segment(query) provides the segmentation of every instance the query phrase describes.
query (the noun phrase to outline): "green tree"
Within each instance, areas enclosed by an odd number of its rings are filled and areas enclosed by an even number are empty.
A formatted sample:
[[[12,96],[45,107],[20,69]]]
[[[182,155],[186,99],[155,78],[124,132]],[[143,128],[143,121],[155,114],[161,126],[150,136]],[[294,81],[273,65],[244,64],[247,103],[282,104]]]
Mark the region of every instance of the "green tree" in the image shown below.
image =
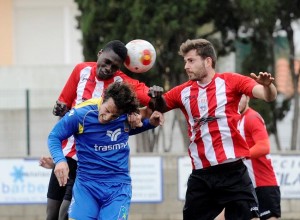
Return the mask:
[[[81,14],[78,18],[78,23],[83,35],[82,45],[84,49],[83,53],[86,60],[95,60],[97,51],[107,42],[113,39],[119,39],[124,42],[128,42],[134,39],[145,39],[152,43],[156,49],[157,57],[155,66],[148,72],[144,74],[131,74],[127,69],[123,69],[127,74],[143,81],[148,85],[162,85],[166,90],[186,80],[186,76],[184,72],[182,59],[177,54],[180,44],[187,39],[200,37],[207,38],[213,42],[216,47],[219,57],[237,49],[237,42],[250,46],[250,52],[241,65],[241,72],[247,75],[251,72],[268,71],[274,73],[274,33],[281,30],[286,31],[291,53],[290,65],[295,89],[298,84],[298,76],[294,75],[293,61],[294,56],[293,33],[291,23],[299,17],[299,0],[288,0],[284,1],[272,0],[217,0],[213,1],[205,0],[175,0],[171,1],[165,0],[125,0],[121,1],[113,0],[108,1],[104,0],[76,0]],[[277,145],[280,150],[280,145],[277,134],[277,120],[279,116],[283,117],[288,108],[289,100],[284,100],[284,106],[275,102],[268,105],[260,103],[254,104],[266,120],[269,132],[274,133],[277,138]],[[184,135],[186,132],[186,124],[180,114],[176,114],[173,125],[177,120]],[[299,114],[298,105],[298,92],[294,97],[295,103],[294,116],[297,120]],[[293,138],[297,137],[298,120],[293,121]],[[150,138],[149,142],[155,142],[156,138]],[[294,139],[291,146],[296,146]]]
[[[299,108],[299,94],[297,91],[299,80],[299,74],[295,74],[294,62],[295,52],[295,47],[293,37],[293,30],[291,26],[293,21],[299,19],[300,15],[300,0],[294,0],[283,1],[275,0],[255,0],[251,1],[243,0],[229,1],[232,5],[231,8],[236,8],[232,19],[240,22],[238,26],[225,22],[218,26],[224,32],[229,29],[230,31],[236,33],[234,39],[251,45],[251,50],[247,57],[244,59],[241,71],[245,73],[264,71],[275,72],[275,65],[274,52],[276,37],[278,33],[283,31],[286,33],[289,52],[289,60],[294,90],[294,117],[292,125],[292,130],[291,149],[295,150],[297,145]],[[265,103],[256,101],[252,103],[259,111],[267,121],[268,128],[269,132],[275,134],[276,143],[279,150],[282,148],[277,133],[277,120],[281,120],[289,109],[290,107],[290,99],[287,98],[282,101],[273,102],[267,105]],[[232,23],[236,24],[239,22],[234,22]]]
[[[79,27],[82,31],[83,37],[82,43],[84,49],[83,53],[86,60],[94,60],[97,52],[105,43],[113,39],[118,39],[124,42],[128,42],[134,39],[144,39],[152,43],[156,49],[157,57],[155,66],[148,72],[144,74],[136,74],[130,73],[127,69],[123,69],[124,72],[144,82],[148,85],[161,85],[167,90],[172,86],[179,84],[186,79],[183,67],[182,59],[178,55],[178,50],[181,43],[188,38],[195,38],[199,27],[207,22],[204,16],[207,5],[207,1],[189,0],[176,1],[156,0],[126,0],[122,1],[112,0],[108,1],[100,0],[95,1],[85,0],[75,0],[79,7],[81,14],[78,18]],[[175,113],[174,122],[178,121],[183,134],[186,135],[186,124],[180,113]],[[150,147],[144,151],[152,151],[154,148],[153,141],[158,139],[150,137],[144,137],[148,134],[143,132],[141,142],[146,141]],[[187,138],[185,138],[185,146],[187,146]]]

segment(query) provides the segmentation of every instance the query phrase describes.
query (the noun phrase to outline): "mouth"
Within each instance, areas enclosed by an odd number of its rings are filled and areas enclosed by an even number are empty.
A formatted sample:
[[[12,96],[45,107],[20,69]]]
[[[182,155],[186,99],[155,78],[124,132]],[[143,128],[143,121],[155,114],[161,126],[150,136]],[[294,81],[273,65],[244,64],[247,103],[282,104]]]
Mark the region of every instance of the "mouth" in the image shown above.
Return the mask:
[[[111,72],[107,71],[103,69],[99,68],[98,70],[98,74],[97,74],[99,78],[106,78],[111,76],[112,75]]]
[[[103,123],[107,123],[105,115],[101,114],[98,118],[99,122],[105,124]]]

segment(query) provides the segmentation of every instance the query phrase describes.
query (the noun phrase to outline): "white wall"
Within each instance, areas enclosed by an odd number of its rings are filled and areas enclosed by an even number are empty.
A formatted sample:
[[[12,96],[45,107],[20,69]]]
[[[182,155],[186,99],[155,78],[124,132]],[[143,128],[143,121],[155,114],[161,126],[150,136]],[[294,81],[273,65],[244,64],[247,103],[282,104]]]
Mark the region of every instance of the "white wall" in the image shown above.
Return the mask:
[[[74,17],[80,13],[77,9],[77,5],[71,0],[14,0],[14,19],[14,65],[44,65],[67,64],[72,64],[83,60],[82,49],[80,42],[81,36],[81,32],[76,28],[77,22]]]

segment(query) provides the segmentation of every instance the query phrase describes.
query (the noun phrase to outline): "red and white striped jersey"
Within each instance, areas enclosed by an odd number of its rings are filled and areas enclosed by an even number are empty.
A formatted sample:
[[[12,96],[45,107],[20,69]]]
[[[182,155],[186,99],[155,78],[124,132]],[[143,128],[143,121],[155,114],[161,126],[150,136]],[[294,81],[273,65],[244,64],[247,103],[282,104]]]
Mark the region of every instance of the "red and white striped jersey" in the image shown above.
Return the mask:
[[[253,98],[252,91],[253,87],[257,84],[252,78],[235,73],[216,73],[211,82],[207,85],[203,87],[199,85],[197,81],[189,81],[178,86],[165,93],[164,97],[169,110],[177,108],[181,109],[188,123],[188,134],[190,139],[190,143],[188,151],[191,159],[193,169],[200,169],[219,164],[227,160],[246,157],[249,157],[249,149],[245,141],[237,129],[237,123],[240,117],[238,110],[238,105],[243,93]]]
[[[254,187],[267,186],[279,186],[275,172],[272,164],[272,160],[270,154],[265,155],[258,158],[253,158],[245,160],[244,162],[248,169],[250,177],[254,186]],[[240,122],[239,120],[238,128],[240,132],[245,139],[250,149],[255,145],[257,141],[261,140],[265,140],[269,138],[265,125],[264,121],[260,114],[249,107],[242,115]]]
[[[103,80],[97,78],[96,72],[97,64],[96,62],[85,62],[76,65],[72,72],[63,89],[58,99],[60,101],[65,103],[70,110],[74,106],[86,100],[93,98],[100,98],[103,94],[104,90],[112,83],[118,81],[124,81],[132,85],[137,95],[138,100],[142,105],[146,106],[149,104],[150,98],[147,94],[150,89],[143,83],[141,83],[137,80],[131,78],[122,72],[121,71],[117,71],[112,78]],[[62,145],[64,154],[65,156],[70,157],[77,160],[76,152],[75,148],[74,139],[75,138],[71,137],[67,140],[63,141]]]

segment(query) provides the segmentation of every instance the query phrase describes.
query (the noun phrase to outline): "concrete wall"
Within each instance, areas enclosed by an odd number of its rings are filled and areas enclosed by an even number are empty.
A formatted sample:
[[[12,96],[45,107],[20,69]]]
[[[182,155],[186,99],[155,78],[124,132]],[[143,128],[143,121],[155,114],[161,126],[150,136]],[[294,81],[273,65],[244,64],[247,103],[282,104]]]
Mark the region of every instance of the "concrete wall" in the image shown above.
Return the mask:
[[[182,220],[182,215],[183,201],[178,201],[178,178],[177,171],[178,157],[186,154],[163,154],[163,161],[164,185],[163,187],[164,191],[163,198],[163,202],[151,204],[152,203],[133,203],[130,210],[129,220]],[[45,220],[46,205],[9,205],[1,206],[0,204],[0,220]],[[300,220],[300,200],[282,200],[281,204],[282,208],[282,220]]]

